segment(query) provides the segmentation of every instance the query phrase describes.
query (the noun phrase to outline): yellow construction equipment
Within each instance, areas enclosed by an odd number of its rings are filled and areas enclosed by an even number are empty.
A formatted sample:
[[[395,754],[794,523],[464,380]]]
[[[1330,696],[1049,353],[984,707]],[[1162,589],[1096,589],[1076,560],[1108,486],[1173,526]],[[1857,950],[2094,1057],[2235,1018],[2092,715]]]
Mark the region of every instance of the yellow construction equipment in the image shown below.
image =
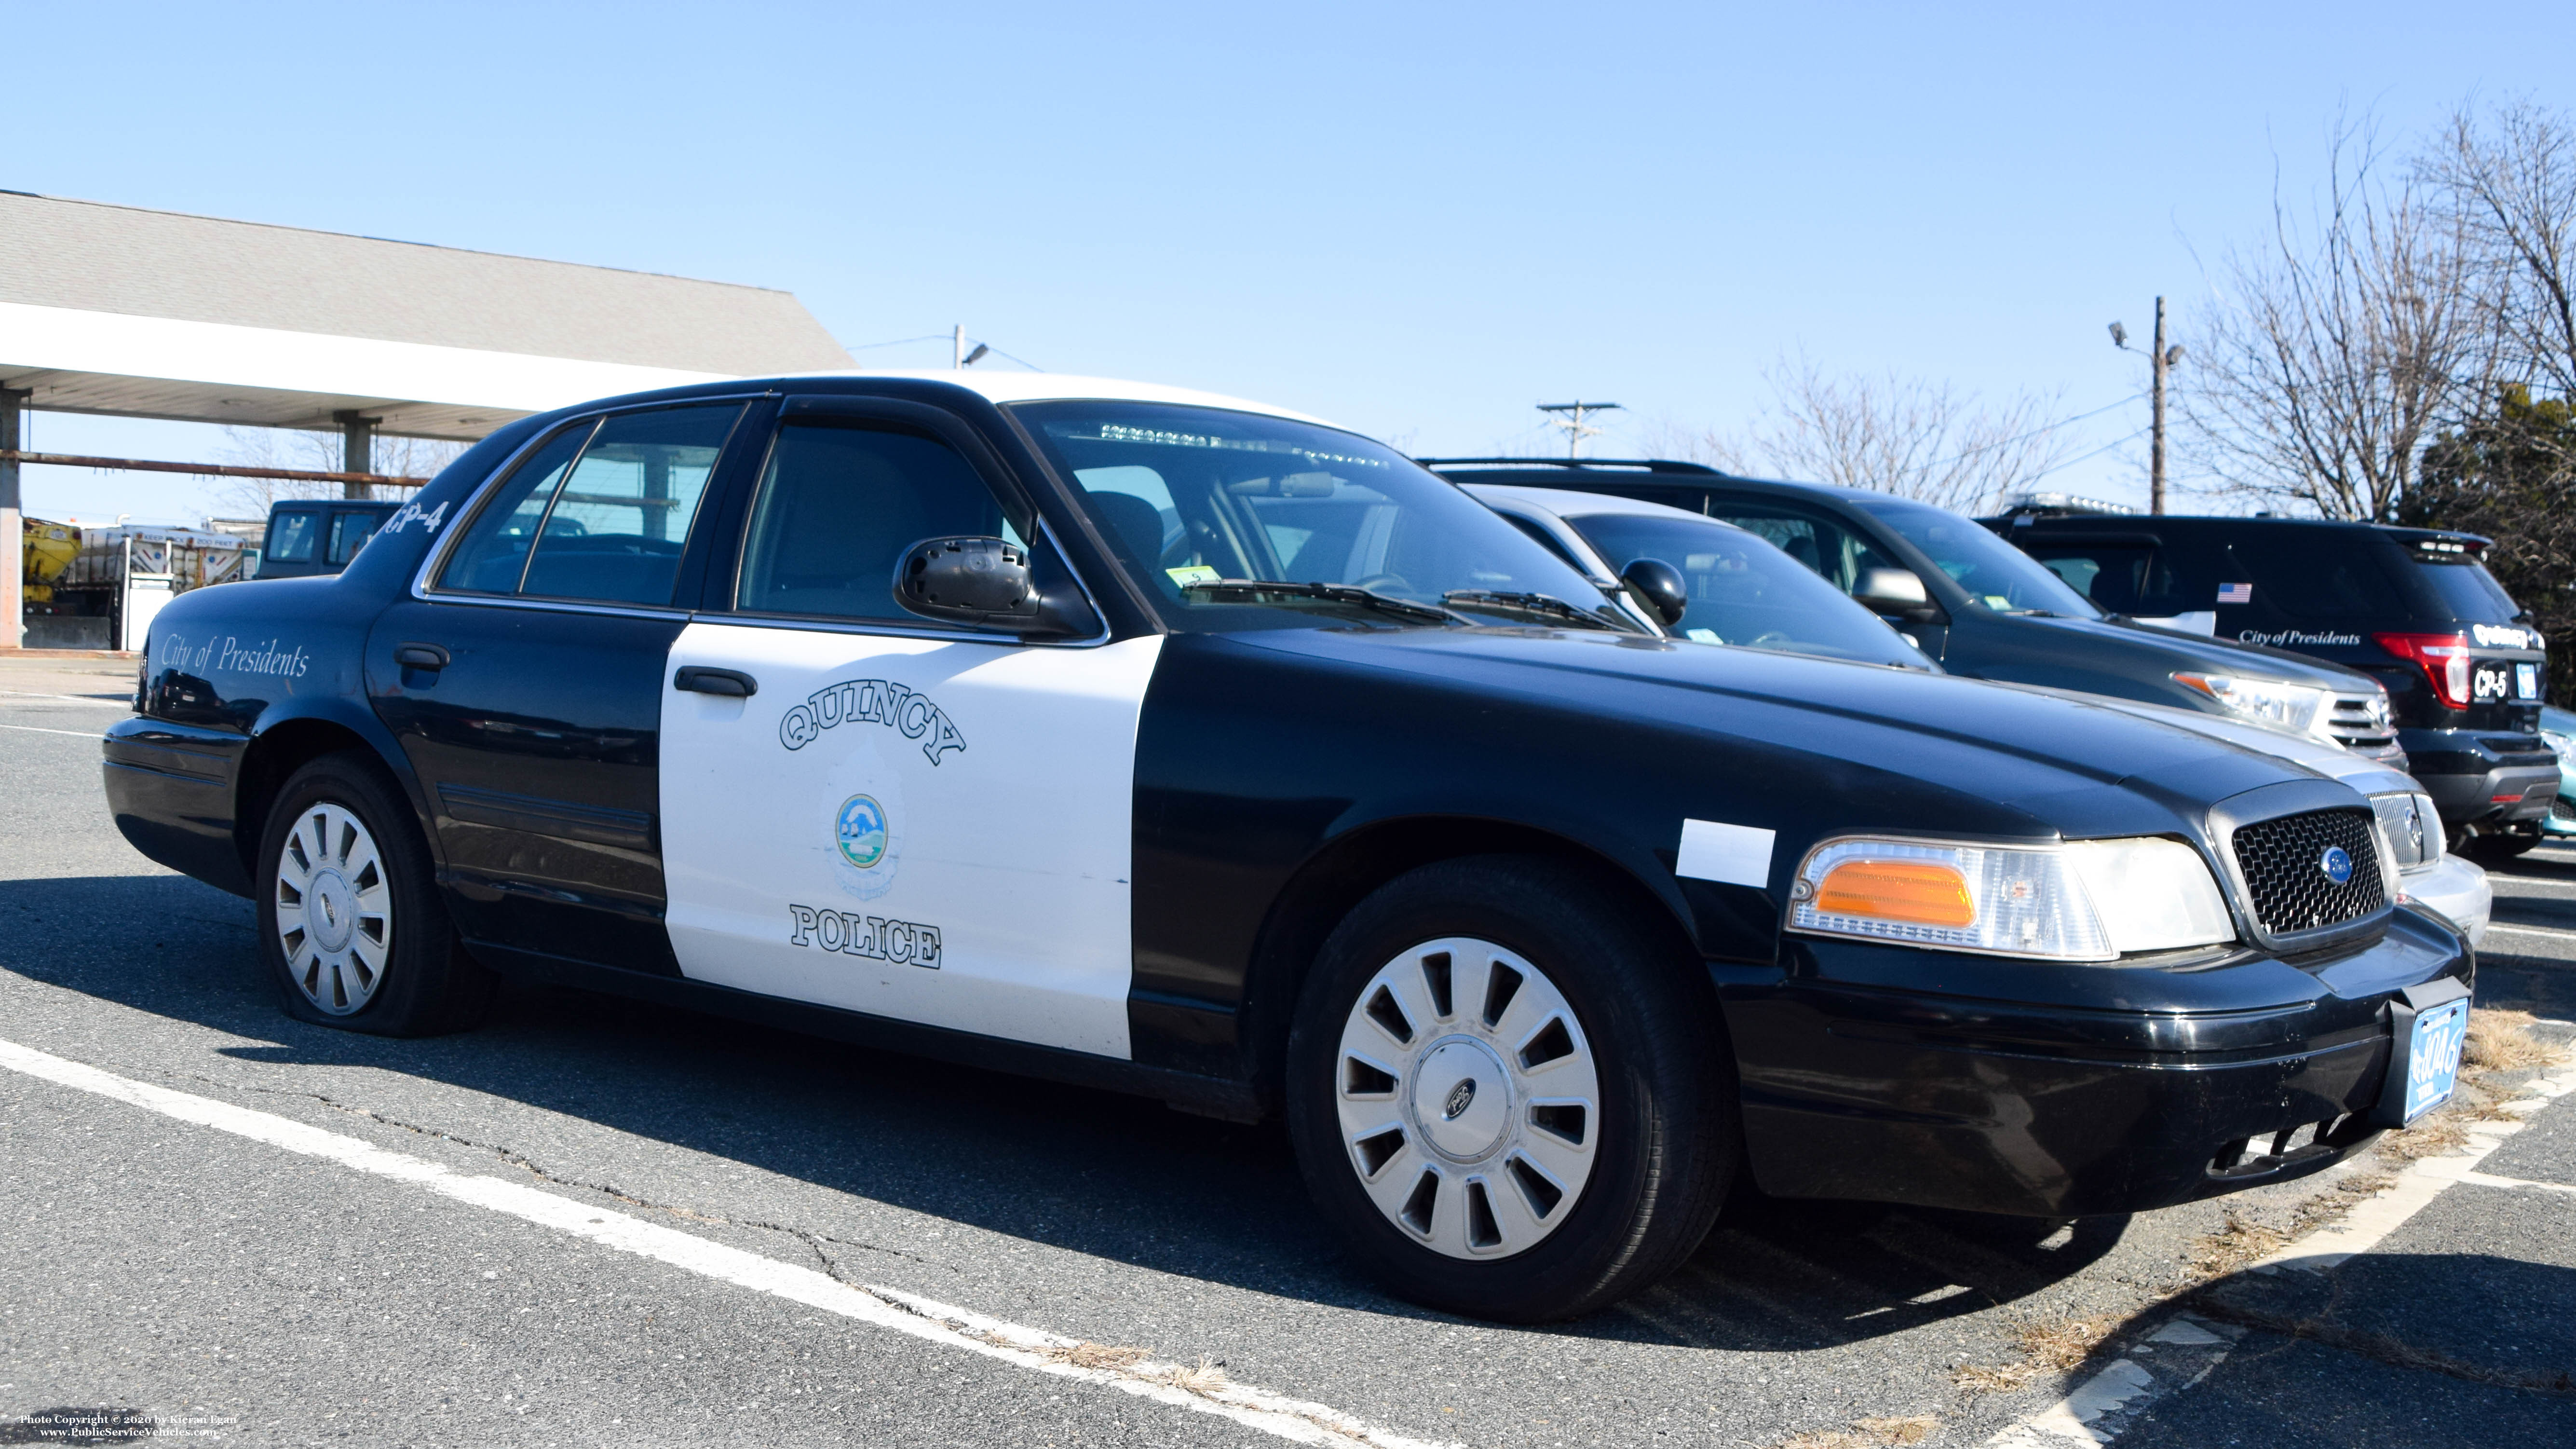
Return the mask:
[[[54,596],[53,584],[80,553],[82,542],[81,530],[73,526],[30,517],[23,520],[22,581],[25,600],[30,603],[51,603]]]

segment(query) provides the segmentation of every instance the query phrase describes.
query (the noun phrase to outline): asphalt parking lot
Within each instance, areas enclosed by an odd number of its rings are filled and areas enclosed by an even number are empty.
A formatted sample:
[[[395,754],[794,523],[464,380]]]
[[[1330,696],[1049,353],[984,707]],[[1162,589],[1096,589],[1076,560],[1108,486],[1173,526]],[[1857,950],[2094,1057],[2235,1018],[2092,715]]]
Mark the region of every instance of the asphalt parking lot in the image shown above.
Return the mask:
[[[107,821],[95,735],[124,710],[129,665],[22,659],[0,666],[0,1442],[129,1442],[139,1428],[250,1444],[1697,1444],[1849,1449],[1885,1444],[2458,1445],[2576,1443],[2576,1072],[2543,1057],[2576,1017],[2576,849],[2542,848],[2501,873],[2478,1004],[2541,1019],[2472,1097],[2374,1155],[2307,1182],[2130,1219],[2035,1223],[1858,1207],[1739,1202],[1679,1278],[1590,1321],[1501,1329],[1414,1310],[1360,1278],[1307,1207],[1283,1133],[1185,1117],[1158,1105],[885,1055],[572,992],[510,992],[481,1031],[397,1042],[301,1026],[276,1011],[253,950],[250,905],[144,862]]]

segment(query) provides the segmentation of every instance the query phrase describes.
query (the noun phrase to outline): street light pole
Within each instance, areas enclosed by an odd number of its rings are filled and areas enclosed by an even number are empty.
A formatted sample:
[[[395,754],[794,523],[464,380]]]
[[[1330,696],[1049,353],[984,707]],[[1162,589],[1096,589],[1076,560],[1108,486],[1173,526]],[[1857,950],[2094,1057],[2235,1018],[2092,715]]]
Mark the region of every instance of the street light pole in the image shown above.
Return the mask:
[[[2155,298],[2155,315],[2149,356],[2151,365],[2151,514],[2161,516],[2166,512],[2167,480],[2167,395],[2170,370],[2181,362],[2185,351],[2179,344],[2167,345],[2165,298]],[[2108,328],[2115,346],[2131,351],[2124,326],[2115,320]]]

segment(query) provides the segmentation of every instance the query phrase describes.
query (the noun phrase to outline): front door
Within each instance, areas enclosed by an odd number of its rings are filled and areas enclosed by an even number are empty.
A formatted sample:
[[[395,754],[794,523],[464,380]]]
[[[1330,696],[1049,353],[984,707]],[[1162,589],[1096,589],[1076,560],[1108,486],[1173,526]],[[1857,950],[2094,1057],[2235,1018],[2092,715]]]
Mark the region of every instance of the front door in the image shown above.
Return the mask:
[[[728,605],[701,615],[678,637],[664,678],[661,798],[671,945],[686,976],[739,989],[992,1036],[1123,1058],[1128,1055],[1133,758],[1138,718],[1161,640],[1027,646],[1006,635],[938,625],[911,615],[893,601],[894,565],[909,544],[944,534],[1031,538],[1032,514],[991,467],[969,462],[957,432],[860,399],[789,399],[761,472]],[[723,692],[706,692],[694,670],[718,670]]]

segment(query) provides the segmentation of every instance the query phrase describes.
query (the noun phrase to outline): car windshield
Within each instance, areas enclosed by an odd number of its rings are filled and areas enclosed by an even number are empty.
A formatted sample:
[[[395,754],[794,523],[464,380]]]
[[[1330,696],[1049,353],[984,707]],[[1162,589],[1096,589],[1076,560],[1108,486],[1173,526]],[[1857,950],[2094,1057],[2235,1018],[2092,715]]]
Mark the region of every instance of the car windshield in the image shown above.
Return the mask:
[[[1011,406],[1056,467],[1079,486],[1112,549],[1182,627],[1215,631],[1314,624],[1317,616],[1381,626],[1436,627],[1462,622],[1636,630],[1598,587],[1458,489],[1390,449],[1356,435],[1272,416],[1191,406],[1107,401],[1055,401]],[[1244,579],[1300,586],[1300,591],[1219,587]]]
[[[1969,595],[1971,605],[2001,612],[2056,614],[2086,619],[2100,617],[2100,611],[2040,562],[1966,517],[1926,505],[1897,499],[1867,501],[1860,506],[1903,536]]]
[[[1793,558],[1752,532],[1710,519],[1630,513],[1599,513],[1565,518],[1616,570],[1639,558],[1657,558],[1683,573],[1689,603],[1676,631],[1702,642],[1921,668],[1928,662],[1871,612]]]

